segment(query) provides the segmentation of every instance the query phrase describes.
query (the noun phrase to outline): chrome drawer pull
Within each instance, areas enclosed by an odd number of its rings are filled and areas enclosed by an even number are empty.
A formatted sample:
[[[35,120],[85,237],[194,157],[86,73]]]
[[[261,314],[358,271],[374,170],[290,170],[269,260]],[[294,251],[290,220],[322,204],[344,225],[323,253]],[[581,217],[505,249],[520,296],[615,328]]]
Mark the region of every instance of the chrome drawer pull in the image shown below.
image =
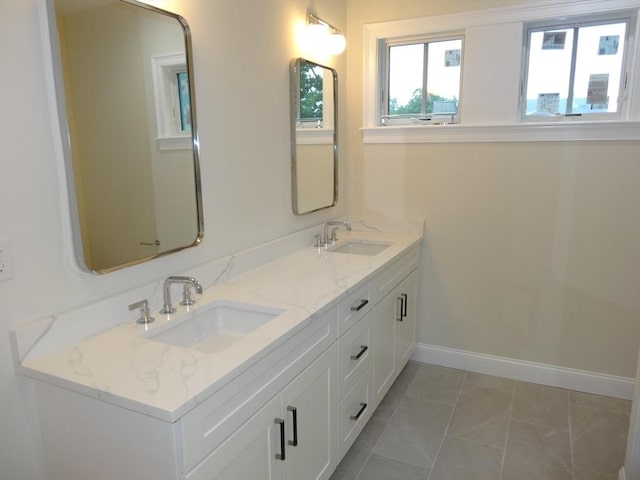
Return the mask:
[[[351,355],[350,358],[353,360],[359,360],[362,356],[368,349],[368,346],[364,345],[361,345],[361,349],[359,353],[355,355]]]
[[[351,311],[355,312],[359,311],[363,308],[369,303],[368,299],[363,299],[359,305],[351,307]]]
[[[285,427],[284,420],[279,418],[275,418],[273,423],[279,424],[280,428],[280,453],[276,453],[275,458],[282,461],[285,461]]]
[[[368,406],[367,403],[361,402],[360,405],[361,408],[360,409],[356,415],[351,415],[350,418],[352,420],[357,421],[365,410],[366,410],[367,406]]]

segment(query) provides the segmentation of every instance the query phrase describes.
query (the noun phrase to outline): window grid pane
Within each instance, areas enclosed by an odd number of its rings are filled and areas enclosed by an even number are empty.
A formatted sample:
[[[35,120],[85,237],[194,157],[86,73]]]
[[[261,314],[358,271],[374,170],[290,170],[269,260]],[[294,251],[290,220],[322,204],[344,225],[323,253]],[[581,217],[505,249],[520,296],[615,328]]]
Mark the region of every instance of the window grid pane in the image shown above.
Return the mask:
[[[447,122],[455,122],[457,118],[461,76],[462,50],[462,38],[449,39],[427,41],[423,43],[395,44],[387,46],[388,81],[383,96],[385,103],[381,121],[383,125],[414,123],[427,123],[445,117]]]
[[[422,101],[424,44],[414,44],[389,47],[389,82],[387,111],[389,115],[412,114],[420,114]]]
[[[569,21],[563,26],[546,26],[538,24],[529,30],[527,50],[527,63],[526,88],[523,105],[524,117],[544,119],[545,117],[562,115],[569,116],[611,115],[620,113],[620,101],[624,70],[625,45],[629,27],[629,19],[620,16],[607,18],[593,19],[583,19],[578,23]]]
[[[573,112],[578,113],[607,112],[616,112],[618,108],[618,99],[621,80],[622,64],[626,26],[625,22],[616,24],[592,26],[579,28],[578,44],[576,59],[576,71],[574,85],[574,93]]]
[[[566,114],[570,80],[573,49],[573,29],[553,30],[531,32],[530,39],[526,103],[526,115],[545,115]]]
[[[191,132],[191,116],[190,97],[188,75],[186,71],[176,73],[177,79],[178,97],[180,124],[179,130],[182,132]]]
[[[447,41],[429,42],[428,47],[427,88],[427,113],[456,114],[459,94],[462,40],[451,40]]]

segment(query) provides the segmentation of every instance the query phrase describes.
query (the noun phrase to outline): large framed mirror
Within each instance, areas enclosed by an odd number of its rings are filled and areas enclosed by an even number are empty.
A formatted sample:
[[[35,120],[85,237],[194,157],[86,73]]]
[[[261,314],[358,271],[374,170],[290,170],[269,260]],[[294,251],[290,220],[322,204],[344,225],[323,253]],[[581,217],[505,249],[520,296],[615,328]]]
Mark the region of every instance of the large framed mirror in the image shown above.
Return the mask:
[[[75,258],[80,268],[92,273],[105,273],[199,244],[204,234],[198,154],[198,144],[190,33],[186,21],[178,15],[132,0],[44,0],[46,4],[53,63],[53,71],[71,217]]]
[[[338,198],[337,106],[337,70],[300,58],[292,59],[290,66],[291,108],[292,189],[292,211],[297,215],[309,213],[336,205]]]

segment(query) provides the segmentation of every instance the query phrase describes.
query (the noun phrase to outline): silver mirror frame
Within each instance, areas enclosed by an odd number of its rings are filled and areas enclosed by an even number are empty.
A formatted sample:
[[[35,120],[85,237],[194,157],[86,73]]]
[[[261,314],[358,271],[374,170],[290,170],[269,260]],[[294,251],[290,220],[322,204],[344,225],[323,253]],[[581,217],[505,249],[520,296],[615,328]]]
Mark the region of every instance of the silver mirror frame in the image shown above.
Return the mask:
[[[75,182],[71,152],[71,136],[68,121],[68,115],[66,105],[66,97],[61,58],[59,47],[58,30],[55,9],[54,0],[40,0],[45,2],[46,24],[51,57],[57,119],[61,138],[62,153],[64,164],[64,174],[68,199],[69,217],[71,225],[71,241],[73,249],[73,256],[77,267],[82,271],[94,274],[103,274],[146,262],[200,244],[204,236],[204,222],[202,202],[202,192],[199,159],[199,140],[198,136],[191,34],[189,26],[185,19],[180,15],[134,0],[119,0],[125,3],[173,18],[182,26],[184,35],[186,64],[188,75],[191,115],[194,182],[197,228],[197,234],[195,240],[190,244],[174,248],[142,257],[100,270],[94,270],[88,267],[85,260]]]
[[[291,166],[292,188],[292,210],[295,215],[302,215],[333,207],[337,204],[338,200],[338,117],[337,113],[338,103],[338,93],[337,70],[311,61],[301,57],[291,59],[290,66],[290,112],[291,134]],[[300,63],[303,62],[326,69],[332,73],[333,85],[333,146],[332,150],[333,154],[333,199],[331,204],[320,206],[311,210],[300,211],[298,205],[298,190],[297,177],[298,173],[297,162],[297,141],[296,121],[300,96]]]

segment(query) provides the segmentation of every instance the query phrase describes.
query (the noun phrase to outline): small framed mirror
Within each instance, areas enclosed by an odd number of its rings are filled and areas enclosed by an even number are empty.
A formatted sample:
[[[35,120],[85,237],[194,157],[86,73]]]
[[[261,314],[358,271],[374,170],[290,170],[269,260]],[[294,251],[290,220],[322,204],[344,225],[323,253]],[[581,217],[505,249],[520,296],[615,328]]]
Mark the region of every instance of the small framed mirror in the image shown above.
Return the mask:
[[[75,256],[78,266],[83,270],[94,273],[105,273],[199,244],[204,232],[201,198],[193,68],[189,27],[183,17],[133,0],[46,0],[52,65],[69,200]]]
[[[337,114],[337,70],[297,57],[290,63],[291,107],[292,189],[292,207],[295,214],[300,215],[335,206],[338,198]]]

